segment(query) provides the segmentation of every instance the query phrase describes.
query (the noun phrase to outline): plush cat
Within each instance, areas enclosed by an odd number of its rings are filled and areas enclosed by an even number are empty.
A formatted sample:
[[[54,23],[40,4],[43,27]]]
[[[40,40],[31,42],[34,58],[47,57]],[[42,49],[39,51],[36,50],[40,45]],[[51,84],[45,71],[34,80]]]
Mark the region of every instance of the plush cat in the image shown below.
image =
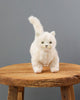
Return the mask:
[[[39,19],[33,16],[30,16],[29,19],[30,23],[33,25],[35,32],[35,38],[32,44],[31,45],[30,49],[31,59],[33,69],[35,73],[41,73],[43,68],[43,66],[48,66],[50,67],[50,71],[52,72],[56,72],[59,71],[59,59],[57,51],[55,47],[56,47],[56,46],[55,31],[53,31],[49,33],[50,32],[45,32],[43,29],[43,27],[40,22]]]

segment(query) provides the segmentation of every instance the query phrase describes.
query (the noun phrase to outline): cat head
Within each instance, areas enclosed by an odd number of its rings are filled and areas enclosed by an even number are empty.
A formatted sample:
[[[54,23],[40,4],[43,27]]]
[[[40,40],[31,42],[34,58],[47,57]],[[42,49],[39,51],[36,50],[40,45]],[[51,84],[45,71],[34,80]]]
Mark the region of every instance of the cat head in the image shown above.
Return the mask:
[[[43,32],[40,36],[39,34],[36,40],[36,43],[37,47],[46,51],[50,50],[56,47],[56,42],[55,35],[55,31],[54,31],[50,33],[48,32]]]

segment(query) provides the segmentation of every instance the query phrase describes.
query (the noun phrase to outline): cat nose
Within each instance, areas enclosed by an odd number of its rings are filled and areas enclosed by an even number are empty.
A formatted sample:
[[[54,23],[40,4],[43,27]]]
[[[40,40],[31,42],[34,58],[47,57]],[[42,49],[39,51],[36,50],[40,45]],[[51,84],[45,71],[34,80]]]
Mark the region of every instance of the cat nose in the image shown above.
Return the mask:
[[[45,45],[46,48],[48,45]]]

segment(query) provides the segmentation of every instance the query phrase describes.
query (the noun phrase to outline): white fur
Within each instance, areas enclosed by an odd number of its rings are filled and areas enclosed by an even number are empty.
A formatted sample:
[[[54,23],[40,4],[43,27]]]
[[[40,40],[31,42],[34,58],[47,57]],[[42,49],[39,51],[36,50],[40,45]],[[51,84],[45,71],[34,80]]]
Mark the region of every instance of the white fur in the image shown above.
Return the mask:
[[[56,47],[56,46],[55,31],[50,32],[52,33],[46,32],[43,31],[43,27],[40,22],[39,19],[35,18],[37,17],[30,16],[29,19],[30,23],[34,25],[33,26],[35,31],[35,37],[36,37],[31,45],[30,49],[31,59],[33,69],[35,73],[39,73],[42,72],[43,66],[50,66],[50,68],[51,72],[55,72],[59,71],[59,59],[57,51],[55,47]]]
[[[41,32],[42,34],[44,30],[43,31],[43,27],[40,22],[36,17],[32,16],[31,15],[28,19],[33,26],[35,31],[35,39],[37,35],[38,36]]]

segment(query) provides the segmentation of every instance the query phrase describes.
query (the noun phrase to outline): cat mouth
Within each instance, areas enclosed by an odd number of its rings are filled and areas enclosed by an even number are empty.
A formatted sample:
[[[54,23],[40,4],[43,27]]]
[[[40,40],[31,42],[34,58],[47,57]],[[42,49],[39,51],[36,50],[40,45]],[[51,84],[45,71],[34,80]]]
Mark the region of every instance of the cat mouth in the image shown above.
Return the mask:
[[[51,49],[51,47],[47,46],[45,46],[45,49]]]
[[[49,48],[47,47],[45,47],[44,51],[49,51]]]

